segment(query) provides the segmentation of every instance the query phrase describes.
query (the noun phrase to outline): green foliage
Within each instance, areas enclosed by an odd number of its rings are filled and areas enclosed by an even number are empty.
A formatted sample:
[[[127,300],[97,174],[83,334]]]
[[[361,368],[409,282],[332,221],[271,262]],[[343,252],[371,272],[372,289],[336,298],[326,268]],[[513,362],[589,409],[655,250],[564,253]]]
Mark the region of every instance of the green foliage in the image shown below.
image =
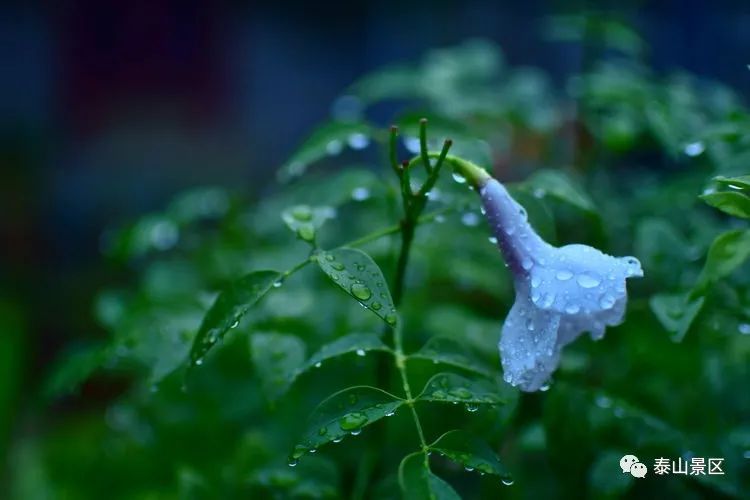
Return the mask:
[[[645,52],[641,39],[616,20],[580,16],[550,19],[551,39],[573,41],[593,32],[598,44],[627,55],[595,63],[557,89],[540,69],[508,67],[499,48],[481,39],[430,52],[418,62],[365,75],[342,95],[359,113],[322,125],[279,168],[277,189],[258,201],[215,187],[182,194],[164,210],[104,236],[104,250],[114,266],[126,266],[128,276],[96,297],[93,313],[108,336],[100,343],[70,349],[48,372],[48,396],[59,399],[85,381],[123,381],[104,409],[63,420],[39,440],[19,440],[13,449],[14,499],[58,491],[69,498],[178,498],[521,498],[710,497],[740,498],[750,488],[747,452],[750,448],[748,369],[750,358],[750,230],[748,226],[750,115],[730,89],[686,74],[654,75],[637,59]],[[472,160],[502,180],[527,211],[531,224],[552,244],[588,243],[614,255],[635,254],[643,263],[645,278],[631,288],[627,320],[597,343],[581,338],[567,347],[548,391],[522,395],[501,381],[497,344],[502,322],[514,300],[512,283],[465,179],[451,176],[450,168],[459,160]],[[651,468],[656,457],[725,457],[725,475],[635,479],[619,470],[619,456],[634,453]],[[398,130],[370,122],[371,108],[387,100],[402,104],[392,119]],[[351,149],[352,164],[330,166],[343,148]],[[365,146],[381,155],[358,155]]]

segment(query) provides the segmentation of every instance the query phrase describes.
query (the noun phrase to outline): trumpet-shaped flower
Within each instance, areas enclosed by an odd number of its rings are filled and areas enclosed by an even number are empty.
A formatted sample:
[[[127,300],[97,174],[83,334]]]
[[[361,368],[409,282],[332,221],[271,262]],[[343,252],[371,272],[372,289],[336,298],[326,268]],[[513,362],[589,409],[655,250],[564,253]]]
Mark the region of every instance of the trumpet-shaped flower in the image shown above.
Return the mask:
[[[455,161],[456,166],[478,189],[487,218],[498,245],[513,276],[516,296],[515,301],[503,325],[499,346],[505,381],[525,391],[535,391],[545,386],[559,363],[562,348],[587,331],[594,340],[602,338],[606,327],[622,323],[627,301],[626,278],[644,276],[640,263],[635,257],[613,257],[589,246],[578,244],[555,247],[544,241],[528,223],[526,211],[510,195],[502,184],[474,165]]]

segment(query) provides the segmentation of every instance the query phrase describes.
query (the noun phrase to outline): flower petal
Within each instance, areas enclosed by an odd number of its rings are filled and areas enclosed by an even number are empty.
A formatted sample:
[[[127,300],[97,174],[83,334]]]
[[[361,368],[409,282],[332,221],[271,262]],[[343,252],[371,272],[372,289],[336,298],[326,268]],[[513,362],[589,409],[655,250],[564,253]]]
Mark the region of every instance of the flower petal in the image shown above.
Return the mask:
[[[533,256],[550,253],[554,248],[538,236],[528,221],[528,217],[525,209],[511,197],[503,185],[494,179],[489,179],[481,188],[480,193],[488,222],[506,261],[516,275],[523,274],[533,266]]]
[[[521,287],[516,296],[516,300],[504,323],[499,346],[505,381],[525,391],[535,391],[544,385],[559,363],[558,329],[560,325],[561,314],[540,309],[530,302],[528,291]]]
[[[568,315],[582,314],[588,317],[592,314],[612,310],[618,302],[626,298],[625,280],[630,277],[643,275],[640,264],[634,257],[616,258],[603,253],[596,249],[585,245],[572,244],[535,256],[535,265],[529,270],[532,302],[538,307]],[[612,324],[607,314],[605,324]]]

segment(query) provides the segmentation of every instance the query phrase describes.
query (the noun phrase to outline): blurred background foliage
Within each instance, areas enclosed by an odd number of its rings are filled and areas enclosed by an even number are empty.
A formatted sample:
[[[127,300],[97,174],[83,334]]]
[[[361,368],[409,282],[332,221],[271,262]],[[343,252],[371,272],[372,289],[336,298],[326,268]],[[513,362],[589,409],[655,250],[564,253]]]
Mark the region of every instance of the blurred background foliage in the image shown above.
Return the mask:
[[[82,221],[55,228],[48,237],[66,239],[57,251],[90,255],[91,263],[58,275],[60,285],[8,267],[21,291],[40,288],[29,306],[21,306],[22,292],[0,299],[0,443],[6,451],[2,483],[9,498],[288,498],[399,497],[396,471],[400,460],[418,445],[406,410],[289,467],[286,460],[314,407],[329,395],[350,385],[374,385],[382,352],[350,353],[299,375],[290,387],[279,387],[278,374],[293,374],[323,345],[351,333],[381,334],[382,322],[333,286],[323,273],[308,266],[279,284],[228,333],[200,366],[186,372],[191,345],[203,317],[219,291],[252,270],[288,270],[309,255],[288,210],[301,204],[321,208],[315,233],[321,248],[332,248],[399,222],[398,184],[387,166],[387,125],[399,124],[403,158],[418,153],[418,119],[428,117],[433,148],[450,136],[454,153],[491,170],[527,209],[533,226],[552,244],[587,243],[615,255],[636,255],[644,265],[645,279],[632,282],[627,320],[597,343],[582,338],[567,348],[548,392],[509,396],[507,403],[467,412],[463,405],[419,406],[429,442],[451,428],[465,428],[488,441],[514,478],[511,487],[434,455],[433,470],[466,498],[616,498],[621,497],[740,498],[750,490],[750,302],[749,237],[750,174],[750,116],[740,94],[722,83],[685,71],[655,71],[649,63],[650,46],[621,17],[600,14],[545,16],[535,37],[580,48],[581,68],[559,79],[522,56],[512,65],[500,45],[488,39],[471,38],[364,74],[333,100],[329,116],[284,157],[254,158],[278,164],[275,181],[237,187],[229,172],[246,165],[244,149],[263,149],[262,134],[251,136],[249,145],[213,156],[210,143],[183,148],[184,161],[217,171],[214,186],[190,188],[128,223],[116,209],[100,240],[101,260],[72,239]],[[501,323],[513,301],[512,285],[479,211],[477,196],[445,172],[432,192],[426,210],[443,212],[417,230],[401,311],[407,353],[416,351],[432,338],[453,338],[465,347],[475,363],[492,376],[499,375],[497,344]],[[654,457],[724,457],[724,476],[648,476],[642,481],[620,474],[618,460],[631,452],[651,467]],[[122,150],[121,163],[159,164],[148,143],[175,140],[158,130],[115,133],[87,152],[90,162]],[[393,234],[362,245],[392,285],[399,237]],[[408,365],[416,393],[440,367],[428,360]],[[41,324],[66,336],[39,335],[39,348],[28,337]],[[147,193],[153,178],[123,179]],[[274,123],[275,117],[248,116],[247,120]],[[13,228],[23,227],[10,211]]]

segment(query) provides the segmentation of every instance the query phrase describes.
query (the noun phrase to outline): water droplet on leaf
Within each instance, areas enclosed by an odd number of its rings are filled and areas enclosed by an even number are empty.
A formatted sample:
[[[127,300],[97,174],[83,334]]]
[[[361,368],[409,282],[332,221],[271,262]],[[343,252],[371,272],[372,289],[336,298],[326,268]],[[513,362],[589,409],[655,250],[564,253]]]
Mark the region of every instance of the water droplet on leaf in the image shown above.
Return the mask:
[[[350,287],[351,292],[357,299],[362,300],[368,300],[372,295],[370,288],[365,285],[356,283]]]

